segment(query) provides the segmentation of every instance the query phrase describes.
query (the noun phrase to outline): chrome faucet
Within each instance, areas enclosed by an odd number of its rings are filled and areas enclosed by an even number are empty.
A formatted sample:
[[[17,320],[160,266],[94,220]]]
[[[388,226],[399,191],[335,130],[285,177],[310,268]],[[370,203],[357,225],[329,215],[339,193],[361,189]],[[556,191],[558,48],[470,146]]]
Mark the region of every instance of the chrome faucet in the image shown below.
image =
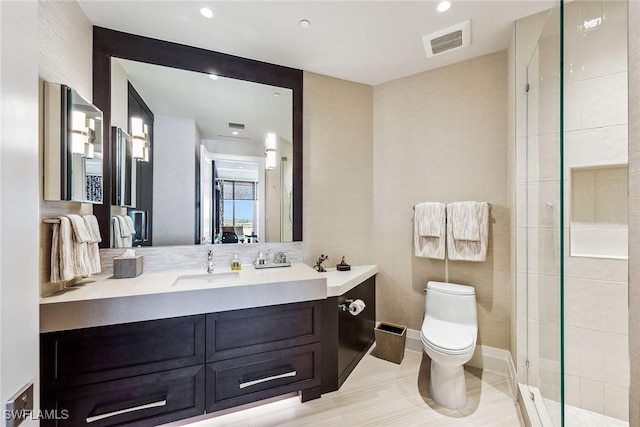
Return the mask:
[[[209,250],[208,253],[208,264],[207,273],[211,274],[212,273],[214,272],[213,263],[213,251]]]

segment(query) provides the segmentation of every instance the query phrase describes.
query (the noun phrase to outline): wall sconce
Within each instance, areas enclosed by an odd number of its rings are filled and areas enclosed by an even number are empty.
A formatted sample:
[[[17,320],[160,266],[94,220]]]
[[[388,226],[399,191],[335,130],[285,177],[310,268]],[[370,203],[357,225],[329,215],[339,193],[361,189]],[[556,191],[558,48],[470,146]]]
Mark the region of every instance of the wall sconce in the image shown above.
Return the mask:
[[[79,111],[72,111],[72,121],[71,125],[72,131],[72,141],[71,145],[72,153],[77,154],[85,155],[85,144],[87,141],[87,133],[85,124],[86,120],[86,113]]]
[[[145,162],[149,162],[150,154],[150,138],[147,124],[144,124],[143,128],[144,130],[145,140],[145,144],[143,150],[143,158],[139,161]]]
[[[95,147],[94,149],[95,135],[95,119],[88,119],[88,127],[86,128],[87,134],[87,138],[84,149],[84,153],[85,157],[90,159],[94,158],[94,153]]]
[[[276,168],[276,135],[273,133],[269,133],[266,138],[265,147],[265,157],[266,155],[265,168],[268,170],[272,170]]]
[[[132,153],[132,157],[139,160],[143,160],[146,143],[146,139],[143,126],[143,122],[141,118],[137,118],[133,117],[135,118],[131,118],[131,133]]]

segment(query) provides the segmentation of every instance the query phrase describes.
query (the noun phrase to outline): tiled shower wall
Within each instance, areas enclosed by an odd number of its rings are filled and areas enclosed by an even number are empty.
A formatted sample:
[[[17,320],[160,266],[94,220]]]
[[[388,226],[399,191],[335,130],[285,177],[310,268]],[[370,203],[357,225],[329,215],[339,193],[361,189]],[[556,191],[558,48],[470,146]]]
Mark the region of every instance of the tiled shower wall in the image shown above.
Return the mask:
[[[626,1],[578,1],[565,4],[564,36],[565,90],[564,104],[565,128],[565,307],[565,403],[621,419],[628,419],[628,390],[629,386],[627,272],[626,248],[627,218],[626,180],[627,148],[627,108]],[[559,94],[541,92],[537,98],[541,106],[536,125],[540,137],[531,139],[526,147],[526,98],[518,93],[516,150],[518,250],[518,372],[520,381],[539,387],[544,397],[559,400],[559,306],[558,223],[557,202],[559,198],[559,137],[551,131],[559,111],[545,107],[560,104],[549,98]],[[522,87],[529,56],[535,47],[532,43],[541,31],[545,16],[541,14],[518,21],[516,38],[516,88]],[[558,35],[543,35],[539,47],[539,78],[558,81],[557,69],[550,67],[559,62]],[[530,363],[529,375],[524,364],[528,359]],[[529,278],[529,296],[524,285]],[[525,333],[528,324],[529,342]]]

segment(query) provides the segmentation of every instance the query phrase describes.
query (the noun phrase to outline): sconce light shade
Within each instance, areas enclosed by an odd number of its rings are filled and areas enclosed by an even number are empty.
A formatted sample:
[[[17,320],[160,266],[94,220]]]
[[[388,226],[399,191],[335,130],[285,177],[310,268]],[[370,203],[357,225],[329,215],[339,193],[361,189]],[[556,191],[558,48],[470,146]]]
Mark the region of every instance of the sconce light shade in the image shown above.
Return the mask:
[[[72,134],[72,138],[71,145],[72,153],[84,155],[85,153],[85,144],[87,141],[87,133],[85,124],[86,120],[86,113],[79,111],[73,111],[71,121]]]
[[[144,153],[146,142],[146,138],[145,136],[143,122],[141,118],[135,118],[135,117],[131,119],[131,133],[132,153],[132,157],[140,160],[144,159]]]
[[[266,138],[265,147],[265,157],[266,155],[265,167],[267,170],[271,170],[275,169],[276,165],[276,135],[273,133],[269,133]]]

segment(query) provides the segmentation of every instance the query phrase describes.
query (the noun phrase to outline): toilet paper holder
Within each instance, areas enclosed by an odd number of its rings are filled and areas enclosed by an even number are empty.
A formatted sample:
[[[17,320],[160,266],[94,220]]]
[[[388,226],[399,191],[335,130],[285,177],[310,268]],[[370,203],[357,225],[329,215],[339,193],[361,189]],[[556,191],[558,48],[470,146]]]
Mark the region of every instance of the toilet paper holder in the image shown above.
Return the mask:
[[[354,316],[358,315],[365,309],[366,305],[363,300],[359,299],[346,299],[345,302],[338,305],[338,309],[344,312],[348,312]]]
[[[338,305],[339,310],[340,310],[344,312],[349,310],[349,305],[355,300],[351,299],[346,299],[345,302]]]

